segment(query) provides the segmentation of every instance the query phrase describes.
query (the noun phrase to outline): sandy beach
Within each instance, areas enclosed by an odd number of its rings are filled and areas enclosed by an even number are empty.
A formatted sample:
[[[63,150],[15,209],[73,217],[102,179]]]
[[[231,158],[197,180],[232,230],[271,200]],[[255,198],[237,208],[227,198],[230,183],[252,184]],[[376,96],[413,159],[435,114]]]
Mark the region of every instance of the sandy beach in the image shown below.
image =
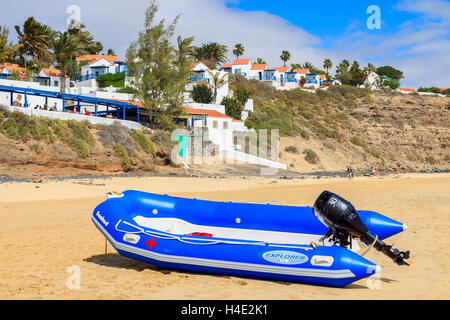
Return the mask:
[[[284,180],[256,177],[246,179],[236,178],[213,179],[176,177],[104,178],[50,182],[39,185],[27,183],[0,183],[0,299],[370,299],[450,299],[449,252],[448,248],[450,224],[450,174],[410,174],[398,176],[356,178],[352,181],[341,178]],[[342,289],[315,286],[293,283],[268,281],[165,270],[119,256],[110,245],[106,261],[104,255],[104,238],[91,222],[91,215],[95,206],[105,199],[105,193],[112,190],[123,191],[129,189],[203,199],[263,203],[275,201],[293,205],[312,205],[317,196],[325,189],[335,192],[352,202],[356,208],[376,211],[408,224],[408,230],[388,240],[399,248],[411,250],[411,267],[399,267],[383,255],[372,250],[366,257],[383,267],[378,288],[370,289],[365,279]],[[68,289],[67,284],[71,266],[79,267],[81,278],[80,289]]]

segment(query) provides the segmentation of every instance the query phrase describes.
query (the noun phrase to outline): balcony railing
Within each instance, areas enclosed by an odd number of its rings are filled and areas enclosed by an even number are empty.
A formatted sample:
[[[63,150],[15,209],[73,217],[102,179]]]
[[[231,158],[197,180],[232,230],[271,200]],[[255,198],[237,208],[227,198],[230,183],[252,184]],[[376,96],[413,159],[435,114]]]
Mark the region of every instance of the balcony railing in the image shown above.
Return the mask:
[[[75,79],[75,82],[78,82],[90,80],[98,78],[98,77],[106,74],[110,74],[110,72],[105,72],[101,73],[91,73],[81,77]],[[126,70],[118,72],[115,73],[122,73],[126,75],[128,75],[127,74]],[[117,71],[117,69],[115,70]]]
[[[208,78],[194,76],[190,76],[189,79],[189,81],[194,82],[205,82],[210,83],[210,79]]]
[[[277,81],[277,78],[274,76],[252,76],[248,78],[251,79],[263,81]]]

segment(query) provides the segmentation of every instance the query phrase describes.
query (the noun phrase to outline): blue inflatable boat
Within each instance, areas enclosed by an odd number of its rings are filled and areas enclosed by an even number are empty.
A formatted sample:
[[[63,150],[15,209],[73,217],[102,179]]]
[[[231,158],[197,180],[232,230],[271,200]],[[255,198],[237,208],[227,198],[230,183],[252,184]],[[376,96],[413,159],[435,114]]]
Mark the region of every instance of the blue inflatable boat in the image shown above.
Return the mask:
[[[360,249],[358,243],[365,243],[389,255],[400,265],[410,252],[404,253],[385,245],[383,240],[406,229],[405,225],[375,212],[354,210],[350,203],[343,209],[341,201],[345,200],[331,193],[333,198],[318,200],[314,207],[301,207],[197,200],[133,191],[108,193],[108,199],[95,208],[92,218],[95,225],[121,255],[168,269],[306,283],[311,284],[341,287],[370,276],[379,271],[381,267],[354,252]],[[362,229],[356,232],[349,227],[345,219],[362,223]],[[336,219],[336,207],[346,210]]]

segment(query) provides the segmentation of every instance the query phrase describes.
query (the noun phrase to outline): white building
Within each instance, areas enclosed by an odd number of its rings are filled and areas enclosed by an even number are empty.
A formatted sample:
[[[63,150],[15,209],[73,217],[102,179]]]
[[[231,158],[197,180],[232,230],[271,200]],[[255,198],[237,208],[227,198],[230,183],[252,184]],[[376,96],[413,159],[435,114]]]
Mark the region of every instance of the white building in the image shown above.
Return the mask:
[[[24,68],[19,67],[19,65],[10,63],[3,63],[5,64],[0,64],[0,79],[8,79],[16,73],[19,72],[26,72],[26,69]]]
[[[226,115],[215,110],[187,108],[186,107],[185,112],[187,114],[186,121],[186,127],[191,128],[208,128],[208,135],[207,139],[219,146],[219,149],[233,149],[233,119]]]
[[[190,82],[187,86],[186,90],[191,91],[196,84],[203,83],[209,86],[213,91],[215,86],[215,82],[214,78],[217,78],[219,80],[223,80],[223,84],[217,87],[217,95],[215,103],[217,104],[221,102],[223,98],[229,95],[229,73],[225,71],[221,70],[212,70],[202,62],[198,62],[192,66],[192,73],[194,74],[189,77]]]
[[[98,84],[96,80],[99,76],[106,74],[111,74],[122,73],[127,74],[126,61],[119,61],[117,56],[105,55],[85,55],[77,58],[76,57],[76,61],[80,63],[85,63],[81,68],[81,77],[75,79],[76,87],[85,87],[98,88]]]
[[[292,71],[296,73],[295,78],[298,80],[296,81],[301,81],[302,78],[306,79],[306,75],[310,73],[309,69],[293,69]]]
[[[43,68],[36,78],[38,83],[42,86],[56,87],[60,87],[61,83],[60,82],[61,71],[57,69],[55,69]],[[65,87],[68,88],[70,87],[70,80],[68,76],[65,76]]]
[[[258,80],[263,80],[265,75],[265,71],[268,69],[268,65],[266,64],[254,64],[252,65],[247,78],[251,80],[253,79]]]
[[[326,76],[324,75],[317,74],[313,73],[310,73],[306,74],[306,82],[304,86],[305,87],[313,87],[316,89],[322,86],[324,80],[326,80]]]
[[[232,71],[231,69],[232,74],[238,74],[243,76],[247,78],[249,77],[252,66],[252,64],[251,59],[235,59],[232,65]]]

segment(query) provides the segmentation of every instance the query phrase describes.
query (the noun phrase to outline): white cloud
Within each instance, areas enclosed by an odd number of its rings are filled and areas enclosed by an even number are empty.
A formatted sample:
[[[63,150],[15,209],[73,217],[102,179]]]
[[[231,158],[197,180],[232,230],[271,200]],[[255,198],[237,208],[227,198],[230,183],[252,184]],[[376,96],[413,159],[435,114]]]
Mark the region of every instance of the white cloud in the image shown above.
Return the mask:
[[[449,57],[450,47],[449,31],[450,19],[450,3],[439,0],[429,0],[423,1],[403,0],[394,7],[398,10],[405,11],[410,13],[419,14],[419,16],[400,25],[394,34],[386,35],[368,30],[349,32],[334,41],[332,46],[336,52],[345,57],[352,57],[351,60],[356,59],[365,63],[369,62],[379,65],[391,65],[403,71],[405,77],[402,81],[402,86],[409,86],[413,87],[428,86],[448,87],[450,80],[450,61]]]

